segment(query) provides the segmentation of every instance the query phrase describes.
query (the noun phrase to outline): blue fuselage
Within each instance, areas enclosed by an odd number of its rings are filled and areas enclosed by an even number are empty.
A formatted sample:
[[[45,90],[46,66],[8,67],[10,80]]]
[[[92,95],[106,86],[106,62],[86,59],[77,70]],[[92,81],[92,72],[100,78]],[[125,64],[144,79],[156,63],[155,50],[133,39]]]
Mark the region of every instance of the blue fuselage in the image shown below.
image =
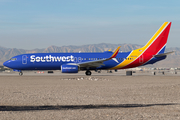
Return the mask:
[[[111,52],[106,52],[102,53],[42,53],[24,54],[16,56],[5,62],[4,61],[4,66],[6,66],[13,69],[20,70],[61,70],[61,65],[66,64],[72,63],[77,64],[85,62],[95,61],[109,58],[113,53]],[[81,70],[85,70],[106,69],[110,69],[116,66],[125,60],[127,60],[128,55],[132,52],[124,52],[122,53],[118,53],[115,59],[107,60],[109,61],[104,61],[102,66],[96,67],[81,67]],[[155,62],[161,60],[159,59],[153,59],[147,64],[151,64]]]

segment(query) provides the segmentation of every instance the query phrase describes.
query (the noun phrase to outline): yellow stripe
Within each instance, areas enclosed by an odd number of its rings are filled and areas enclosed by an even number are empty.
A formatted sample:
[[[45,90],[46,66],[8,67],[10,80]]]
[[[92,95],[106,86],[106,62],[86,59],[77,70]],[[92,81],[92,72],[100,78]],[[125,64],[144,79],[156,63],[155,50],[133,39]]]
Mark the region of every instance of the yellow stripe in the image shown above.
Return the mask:
[[[149,46],[155,39],[162,31],[167,25],[168,23],[169,25],[169,22],[165,22],[154,35],[143,48],[144,49],[146,49],[148,46],[149,48]]]
[[[116,69],[121,68],[129,64],[135,60],[136,60],[136,58],[140,56],[142,53],[143,52],[141,48],[139,49],[134,50],[130,53],[129,57],[128,55],[127,57],[123,62],[116,66],[110,69]],[[130,58],[131,58],[131,59],[130,60]]]
[[[130,59],[128,60],[129,59],[125,59],[123,62],[112,68],[110,69],[116,69],[121,68],[128,65],[129,64],[138,58],[146,49],[147,48],[148,48],[150,44],[151,46],[151,44],[155,39],[167,25],[169,22],[165,22],[154,35],[148,42],[144,47],[137,49],[132,51],[129,56],[126,57]]]

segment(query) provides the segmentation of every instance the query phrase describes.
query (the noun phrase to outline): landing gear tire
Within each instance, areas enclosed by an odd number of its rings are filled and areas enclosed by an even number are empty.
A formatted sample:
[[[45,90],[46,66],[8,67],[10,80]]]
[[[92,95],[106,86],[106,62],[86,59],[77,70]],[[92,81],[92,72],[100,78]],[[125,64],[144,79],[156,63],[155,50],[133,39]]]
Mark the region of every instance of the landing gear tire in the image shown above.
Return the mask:
[[[88,76],[90,76],[92,74],[91,71],[88,70],[84,73]]]
[[[23,74],[23,72],[19,72],[19,75],[22,76]]]

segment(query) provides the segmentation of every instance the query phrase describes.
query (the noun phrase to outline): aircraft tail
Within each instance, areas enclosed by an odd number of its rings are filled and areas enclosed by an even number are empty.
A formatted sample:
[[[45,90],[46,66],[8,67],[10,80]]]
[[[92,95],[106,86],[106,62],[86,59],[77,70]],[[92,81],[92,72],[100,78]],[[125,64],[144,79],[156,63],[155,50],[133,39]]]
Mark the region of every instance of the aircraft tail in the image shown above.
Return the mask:
[[[164,22],[164,23],[159,29],[148,42],[144,47],[131,51],[131,52],[127,57],[127,58],[131,58],[132,57],[132,59],[128,60],[129,59],[125,60],[121,63],[112,69],[122,69],[135,67],[147,64],[152,64],[162,59],[165,59],[166,55],[171,53],[173,52],[168,53],[164,53],[168,37],[171,25],[171,22]],[[157,59],[153,58],[155,57],[159,57]],[[133,58],[134,56],[137,58]]]
[[[145,53],[150,53],[155,55],[164,53],[168,37],[171,25],[171,22],[164,22],[164,23],[159,29],[148,42],[142,49],[145,51],[147,52]]]

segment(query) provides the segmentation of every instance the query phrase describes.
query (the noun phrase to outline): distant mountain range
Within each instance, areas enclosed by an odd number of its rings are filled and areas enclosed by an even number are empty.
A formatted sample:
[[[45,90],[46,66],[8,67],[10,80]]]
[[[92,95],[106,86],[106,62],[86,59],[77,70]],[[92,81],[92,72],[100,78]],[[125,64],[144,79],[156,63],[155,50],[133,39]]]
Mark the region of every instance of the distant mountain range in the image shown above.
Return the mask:
[[[55,46],[51,46],[47,48],[43,49],[38,49],[28,50],[13,48],[9,48],[1,47],[0,45],[0,65],[2,65],[4,61],[5,61],[16,55],[30,53],[47,53],[70,52],[101,52],[106,51],[110,49],[113,51],[119,46],[121,46],[120,51],[126,52],[129,51],[142,47],[142,45],[132,44],[112,44],[103,43],[99,44],[94,44],[78,46],[60,46],[62,47]],[[167,48],[166,51],[175,51],[175,53],[168,55],[167,59],[160,62],[156,63],[152,66],[150,67],[180,67],[180,61],[179,63],[180,57],[180,48],[176,48],[178,47],[174,48]]]

